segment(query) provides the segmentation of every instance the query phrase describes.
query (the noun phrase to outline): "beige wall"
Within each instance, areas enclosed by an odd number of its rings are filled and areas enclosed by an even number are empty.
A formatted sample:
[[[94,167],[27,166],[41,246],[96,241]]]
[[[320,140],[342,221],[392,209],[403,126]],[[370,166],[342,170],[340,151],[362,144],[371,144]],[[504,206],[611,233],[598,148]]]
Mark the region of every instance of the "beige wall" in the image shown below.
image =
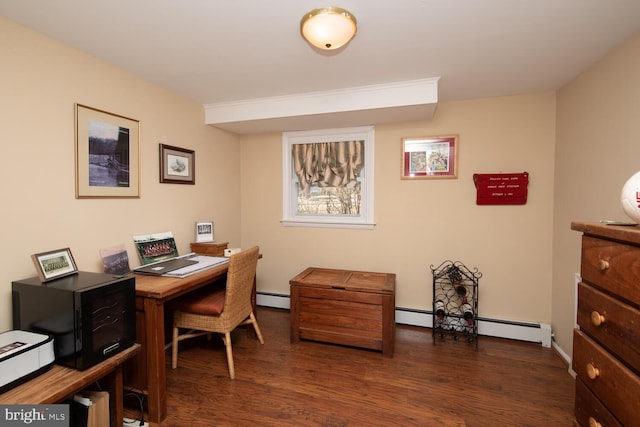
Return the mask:
[[[0,295],[0,331],[11,329],[11,281],[36,275],[29,255],[64,247],[70,247],[80,269],[86,271],[102,271],[98,249],[125,243],[132,266],[140,265],[132,241],[132,235],[162,231],[173,231],[182,254],[189,250],[188,245],[194,238],[194,225],[197,220],[214,219],[216,240],[229,240],[233,246],[240,244],[240,220],[238,215],[240,204],[239,145],[236,137],[205,125],[202,106],[75,50],[0,18],[0,94],[2,165],[0,172],[2,187]],[[141,172],[141,197],[137,199],[75,199],[74,168],[74,103],[80,103],[140,120]],[[159,184],[158,143],[163,143],[196,150],[196,186]]]
[[[483,273],[480,283],[480,316],[523,321],[551,322],[551,240],[554,142],[555,134],[555,94],[546,93],[532,95],[439,104],[434,121],[381,126],[375,128],[375,230],[287,228],[280,225],[282,197],[281,172],[281,134],[241,136],[242,198],[242,241],[245,246],[260,244],[263,255],[258,285],[260,291],[289,294],[288,280],[307,266],[356,269],[397,273],[396,306],[430,310],[432,297],[430,265],[449,259],[461,261],[471,268],[476,267]],[[454,180],[430,180],[408,181],[400,179],[402,138],[459,133],[459,178]],[[530,172],[529,201],[523,206],[476,206],[473,173],[524,172]]]
[[[570,221],[597,221],[601,219],[628,220],[620,205],[620,192],[626,180],[640,169],[640,35],[637,34],[558,92],[555,197],[554,203],[553,288],[552,298],[553,308],[552,316],[556,332],[556,340],[567,353],[571,353],[575,298],[574,274],[580,271],[580,234],[570,230]]]
[[[124,243],[134,266],[139,264],[130,237],[135,234],[169,230],[175,233],[181,253],[188,250],[195,220],[214,219],[217,240],[244,247],[259,243],[264,256],[259,268],[258,290],[288,295],[288,279],[308,265],[396,272],[397,276],[397,306],[429,310],[431,302],[430,266],[446,259],[460,260],[484,273],[480,283],[480,315],[486,317],[552,323],[559,346],[570,354],[573,322],[573,274],[579,269],[579,236],[568,229],[571,220],[623,219],[617,196],[623,183],[638,168],[640,124],[640,39],[637,35],[557,94],[549,93],[446,103],[439,105],[434,121],[380,126],[376,127],[375,229],[371,231],[294,228],[281,227],[281,134],[235,136],[204,125],[203,107],[103,62],[0,18],[0,79],[3,163],[0,173],[3,200],[0,284],[0,331],[11,328],[10,282],[35,274],[30,254],[70,246],[81,270],[101,271],[98,249]],[[77,102],[137,119],[141,121],[141,199],[77,200],[74,196],[74,151],[73,106]],[[400,138],[451,133],[460,134],[459,180],[400,181]],[[530,172],[529,201],[525,206],[476,206],[472,173]],[[197,185],[191,186],[158,183],[158,146],[159,142],[196,150]]]

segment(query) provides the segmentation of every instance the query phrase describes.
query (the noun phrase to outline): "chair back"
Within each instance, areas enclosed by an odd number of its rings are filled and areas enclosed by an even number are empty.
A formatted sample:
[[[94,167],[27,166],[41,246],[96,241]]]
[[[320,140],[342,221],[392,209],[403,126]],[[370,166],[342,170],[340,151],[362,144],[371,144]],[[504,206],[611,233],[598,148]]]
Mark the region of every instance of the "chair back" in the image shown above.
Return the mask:
[[[256,274],[257,264],[259,256],[259,246],[242,251],[229,257],[229,262],[226,287],[224,309],[223,313],[226,318],[227,325],[232,328],[244,321],[252,311],[251,296],[254,281]]]

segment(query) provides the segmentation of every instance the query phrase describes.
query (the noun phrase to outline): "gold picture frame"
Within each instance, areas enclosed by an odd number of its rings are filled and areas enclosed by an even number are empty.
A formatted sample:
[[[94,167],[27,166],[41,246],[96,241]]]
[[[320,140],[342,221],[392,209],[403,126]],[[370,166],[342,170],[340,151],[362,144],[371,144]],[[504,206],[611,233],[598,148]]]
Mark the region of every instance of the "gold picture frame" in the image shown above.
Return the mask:
[[[140,197],[139,148],[139,121],[126,117],[79,104],[75,104],[75,152],[76,174],[76,198],[136,198]]]
[[[31,255],[40,281],[44,283],[55,279],[74,274],[78,272],[76,264],[69,248],[64,248],[55,250]]]
[[[402,138],[402,156],[401,179],[411,180],[412,179],[454,179],[458,177],[458,135],[447,135],[444,136]]]

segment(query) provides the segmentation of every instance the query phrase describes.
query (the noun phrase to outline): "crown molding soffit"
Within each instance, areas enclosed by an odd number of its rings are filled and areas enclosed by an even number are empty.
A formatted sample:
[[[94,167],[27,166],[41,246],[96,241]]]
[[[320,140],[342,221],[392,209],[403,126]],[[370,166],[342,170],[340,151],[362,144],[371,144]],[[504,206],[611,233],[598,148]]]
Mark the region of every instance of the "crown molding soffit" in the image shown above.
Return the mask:
[[[292,95],[216,103],[204,105],[206,124],[239,134],[299,130],[306,130],[332,127],[370,125],[400,121],[431,120],[435,111],[438,95],[438,77],[394,83],[365,86],[330,91],[305,93]]]

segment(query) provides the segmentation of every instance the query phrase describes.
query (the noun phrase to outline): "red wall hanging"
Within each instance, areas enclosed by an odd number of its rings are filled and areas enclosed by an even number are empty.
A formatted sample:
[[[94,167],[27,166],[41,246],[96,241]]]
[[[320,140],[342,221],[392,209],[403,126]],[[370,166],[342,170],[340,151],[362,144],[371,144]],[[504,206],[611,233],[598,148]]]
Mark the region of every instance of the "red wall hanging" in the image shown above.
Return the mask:
[[[521,173],[474,174],[473,178],[477,191],[477,197],[476,201],[477,205],[515,205],[526,204],[527,200],[528,172]]]

